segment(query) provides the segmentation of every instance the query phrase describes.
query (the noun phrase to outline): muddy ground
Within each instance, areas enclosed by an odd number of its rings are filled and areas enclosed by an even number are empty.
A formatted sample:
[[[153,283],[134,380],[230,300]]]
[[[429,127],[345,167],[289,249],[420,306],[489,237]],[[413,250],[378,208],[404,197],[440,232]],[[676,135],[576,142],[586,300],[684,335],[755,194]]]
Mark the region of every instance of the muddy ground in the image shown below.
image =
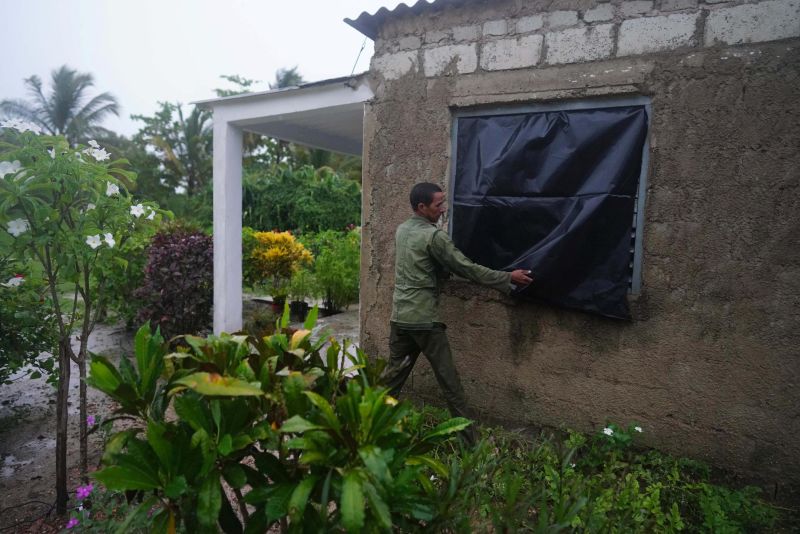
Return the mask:
[[[33,379],[18,376],[13,384],[0,386],[0,532],[35,532],[50,531],[39,519],[46,515],[46,523],[52,524],[51,512],[55,501],[55,388],[47,384],[45,378]],[[133,332],[119,325],[101,325],[97,326],[91,336],[89,347],[92,352],[106,355],[116,362],[122,354],[132,354]],[[74,495],[74,488],[80,483],[77,470],[79,449],[78,438],[78,367],[73,364],[70,383],[69,430],[70,493]],[[339,340],[346,339],[359,341],[358,306],[353,306],[348,311],[328,317],[321,317],[314,330],[314,336],[327,327]],[[88,412],[99,420],[114,411],[114,403],[98,391],[88,388]],[[102,448],[102,437],[98,434],[91,434],[89,448],[89,466],[97,466]]]

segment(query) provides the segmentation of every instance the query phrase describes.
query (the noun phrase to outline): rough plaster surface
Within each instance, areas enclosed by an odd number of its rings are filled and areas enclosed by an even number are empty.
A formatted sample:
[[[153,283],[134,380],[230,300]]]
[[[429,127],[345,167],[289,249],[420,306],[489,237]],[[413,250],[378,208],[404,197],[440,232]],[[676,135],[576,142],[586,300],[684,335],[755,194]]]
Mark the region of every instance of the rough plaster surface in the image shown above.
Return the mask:
[[[530,35],[524,37],[495,41],[484,44],[481,56],[481,67],[486,70],[503,70],[533,66],[539,61],[543,40],[542,35]]]
[[[608,57],[612,54],[614,42],[612,33],[613,24],[602,25],[580,28],[573,28],[547,34],[547,63],[553,64],[566,63],[573,63],[600,59]]]
[[[454,63],[455,63],[457,73],[461,74],[473,72],[477,67],[477,56],[476,47],[473,43],[468,45],[455,45],[443,46],[431,49],[426,49],[424,53],[424,68],[426,76],[438,76],[442,74]]]
[[[607,21],[613,19],[614,15],[614,6],[611,4],[601,4],[584,12],[583,19],[586,22],[590,22]]]
[[[439,76],[418,71],[389,82],[375,79],[376,96],[365,109],[364,194],[361,302],[362,347],[370,354],[386,355],[393,278],[394,230],[408,215],[406,195],[414,182],[431,181],[449,185],[451,106],[479,106],[586,98],[592,95],[639,94],[652,100],[651,145],[644,229],[643,292],[631,301],[634,321],[620,322],[534,303],[519,302],[461,281],[447,285],[442,310],[469,401],[485,416],[515,425],[567,426],[592,432],[608,421],[642,423],[646,444],[739,471],[782,490],[800,483],[800,285],[800,111],[796,92],[800,79],[800,39],[771,43],[703,48],[699,32],[695,48],[560,65],[455,74],[456,55],[451,53]],[[491,4],[443,13],[435,22],[443,28],[505,18],[519,3],[500,0]],[[429,367],[421,358],[405,393],[440,401],[439,391]],[[429,31],[429,20],[405,19],[386,29],[387,37]],[[592,2],[562,2],[552,9],[584,11],[595,7]],[[713,6],[708,17],[736,6]],[[537,15],[521,8],[519,17]],[[796,1],[772,0],[785,7]]]

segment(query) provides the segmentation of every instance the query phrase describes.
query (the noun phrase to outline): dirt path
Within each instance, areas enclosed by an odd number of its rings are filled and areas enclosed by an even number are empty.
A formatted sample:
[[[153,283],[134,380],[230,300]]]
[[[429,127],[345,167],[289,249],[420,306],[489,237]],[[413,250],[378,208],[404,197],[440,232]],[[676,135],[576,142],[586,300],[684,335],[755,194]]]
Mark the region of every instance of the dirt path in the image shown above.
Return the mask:
[[[0,532],[25,532],[29,521],[44,515],[55,501],[55,388],[47,384],[44,378],[31,380],[23,377],[11,384],[0,386]],[[90,338],[89,348],[93,352],[106,355],[116,363],[122,354],[132,355],[133,333],[119,326],[98,325]],[[70,489],[78,486],[78,368],[73,363],[70,383],[69,460]],[[358,308],[353,306],[349,311],[329,317],[320,318],[314,330],[314,338],[327,327],[340,340],[346,338],[357,343],[359,335]],[[94,415],[97,420],[110,415],[115,405],[103,394],[89,387],[88,394],[88,413]],[[98,463],[102,446],[101,436],[94,434],[90,436],[89,465],[95,467]],[[17,524],[17,529],[2,530]]]

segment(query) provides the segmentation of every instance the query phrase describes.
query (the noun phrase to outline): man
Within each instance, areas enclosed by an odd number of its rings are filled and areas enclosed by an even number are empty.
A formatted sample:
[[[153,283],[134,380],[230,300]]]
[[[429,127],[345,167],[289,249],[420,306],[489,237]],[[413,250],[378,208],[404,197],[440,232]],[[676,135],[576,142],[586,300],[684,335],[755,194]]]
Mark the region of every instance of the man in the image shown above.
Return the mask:
[[[463,389],[452,356],[444,325],[438,318],[439,297],[443,281],[452,273],[508,294],[513,285],[526,286],[531,283],[530,271],[518,269],[511,272],[496,271],[472,262],[457,249],[446,232],[436,227],[436,223],[446,211],[445,195],[437,184],[420,183],[411,188],[410,201],[414,215],[398,227],[396,233],[395,283],[390,331],[390,359],[384,378],[392,396],[397,396],[410,373],[421,351],[429,361],[453,416],[470,417]],[[471,432],[466,436],[468,441],[473,441],[475,433]]]

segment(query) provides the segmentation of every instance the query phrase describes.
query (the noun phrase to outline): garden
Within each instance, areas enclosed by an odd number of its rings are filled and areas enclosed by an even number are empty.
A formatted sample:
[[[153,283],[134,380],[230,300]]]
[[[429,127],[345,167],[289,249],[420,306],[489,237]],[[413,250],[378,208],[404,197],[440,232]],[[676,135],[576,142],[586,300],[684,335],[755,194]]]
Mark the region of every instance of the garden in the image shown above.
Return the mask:
[[[476,422],[390,396],[380,380],[386,362],[324,327],[328,318],[358,304],[360,249],[360,169],[357,161],[264,138],[247,138],[243,182],[243,269],[248,315],[242,332],[211,334],[213,241],[210,230],[210,118],[197,108],[185,118],[181,107],[165,103],[132,141],[88,126],[85,120],[63,129],[16,117],[3,121],[0,136],[0,375],[5,403],[15,408],[2,411],[3,502],[0,506],[0,532],[536,532],[789,532],[796,523],[797,513],[770,502],[764,493],[702,463],[642,448],[637,439],[648,430],[633,422],[609,422],[589,435],[563,429],[516,432],[499,428],[479,428],[482,438],[476,447],[466,446],[459,435]],[[22,456],[26,446],[43,450],[55,460],[49,473]]]

